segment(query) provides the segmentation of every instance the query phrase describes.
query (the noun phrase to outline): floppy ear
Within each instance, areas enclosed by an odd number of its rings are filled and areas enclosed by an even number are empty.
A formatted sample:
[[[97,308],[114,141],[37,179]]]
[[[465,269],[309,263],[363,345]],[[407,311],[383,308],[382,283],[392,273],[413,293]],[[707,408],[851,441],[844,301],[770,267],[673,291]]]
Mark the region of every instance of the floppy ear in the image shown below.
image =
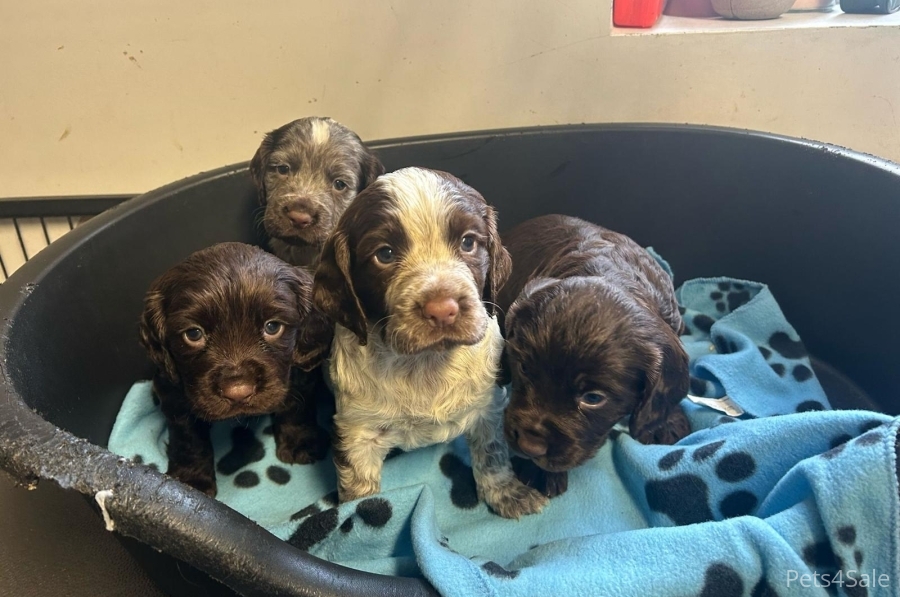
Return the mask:
[[[301,322],[309,315],[312,308],[312,297],[313,277],[311,273],[302,267],[295,267],[287,266],[285,274],[287,278],[287,282],[296,299],[296,303],[299,319]]]
[[[316,270],[313,289],[313,305],[327,318],[355,333],[363,347],[367,342],[367,321],[361,305],[353,287],[350,275],[350,252],[346,235],[339,227],[330,235],[325,244]]]
[[[333,335],[334,323],[329,321],[312,303],[313,276],[304,267],[290,267],[287,281],[296,298],[299,323],[293,353],[292,363],[304,371],[308,372],[320,365],[327,358]]]
[[[665,336],[662,341],[650,346],[650,364],[646,372],[645,388],[642,398],[631,415],[630,430],[632,437],[645,444],[662,444],[671,445],[690,433],[690,425],[679,405],[680,401],[689,393],[689,360],[678,338],[669,327],[661,322],[660,328]]]
[[[540,277],[535,277],[528,281],[525,285],[517,301],[529,297],[533,294],[543,289],[560,282],[560,280],[556,278]]]
[[[319,366],[329,357],[334,333],[334,322],[313,305],[311,310],[301,324],[295,347],[293,361],[294,365],[304,371],[308,372]]]
[[[377,157],[369,150],[366,147],[361,158],[360,169],[361,173],[359,187],[356,192],[360,192],[375,181],[378,177],[385,173],[385,168]]]
[[[543,289],[558,283],[559,279],[543,277],[537,277],[528,281],[522,289],[519,294],[506,309],[506,313],[498,313],[498,320],[500,324],[501,331],[507,339],[513,335],[515,328],[514,321],[518,312],[524,309],[526,319],[533,316],[532,313],[533,310],[529,302],[530,297],[536,292]]]
[[[499,384],[504,385],[511,383],[512,379],[512,370],[507,345],[516,335],[516,322],[520,316],[525,322],[534,317],[535,308],[528,300],[534,292],[553,285],[559,283],[558,279],[538,277],[529,281],[524,287],[514,302],[510,305],[505,313],[497,313],[502,333],[506,341],[501,355],[500,364],[497,380]]]
[[[162,292],[157,290],[152,290],[145,296],[144,308],[140,324],[140,339],[142,344],[148,352],[148,356],[166,378],[173,383],[179,383],[179,377],[172,357],[165,345],[166,327],[165,317],[163,304],[164,296]]]
[[[265,181],[266,163],[274,145],[273,139],[270,132],[264,138],[261,144],[254,155],[250,163],[250,175],[257,189],[259,203],[266,206],[267,198],[267,193],[265,185]]]
[[[488,315],[493,316],[496,309],[497,294],[509,277],[512,269],[512,261],[508,252],[503,246],[498,232],[496,212],[491,206],[487,206],[485,216],[488,232],[487,248],[489,257],[489,265],[482,298],[485,302]]]

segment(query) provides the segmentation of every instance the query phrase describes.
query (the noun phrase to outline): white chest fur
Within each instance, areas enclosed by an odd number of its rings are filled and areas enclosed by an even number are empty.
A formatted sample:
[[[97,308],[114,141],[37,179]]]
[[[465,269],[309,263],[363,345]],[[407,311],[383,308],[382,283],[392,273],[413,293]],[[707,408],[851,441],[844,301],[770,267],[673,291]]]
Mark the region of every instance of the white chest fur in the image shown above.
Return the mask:
[[[390,350],[376,334],[370,334],[368,344],[361,347],[354,334],[340,326],[336,327],[329,372],[335,393],[337,412],[335,420],[341,427],[372,436],[378,443],[409,449],[448,441],[471,429],[475,422],[493,409],[496,373],[503,343],[496,319],[491,318],[484,337],[478,344],[412,355],[399,355]]]

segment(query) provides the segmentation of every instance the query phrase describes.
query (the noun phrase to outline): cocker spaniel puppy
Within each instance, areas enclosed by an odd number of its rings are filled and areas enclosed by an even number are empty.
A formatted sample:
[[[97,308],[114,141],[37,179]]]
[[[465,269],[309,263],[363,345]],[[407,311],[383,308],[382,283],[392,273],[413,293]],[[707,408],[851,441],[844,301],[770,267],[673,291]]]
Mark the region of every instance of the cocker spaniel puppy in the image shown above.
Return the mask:
[[[306,357],[297,353],[304,344],[305,321],[310,318],[312,276],[303,269],[292,267],[259,248],[234,242],[218,244],[195,253],[157,278],[148,290],[140,326],[141,341],[157,368],[152,385],[168,424],[168,474],[208,494],[216,495],[216,481],[209,423],[218,420],[271,413],[278,458],[284,462],[306,464],[324,458],[328,445],[328,436],[316,423],[316,392],[322,381],[291,366],[294,361]]]
[[[448,173],[416,168],[406,168],[381,177],[359,195],[343,215],[323,251],[315,277],[314,303],[336,321],[329,371],[336,399],[335,448],[339,499],[347,501],[379,492],[383,460],[391,448],[411,449],[451,440],[463,434],[467,440],[479,496],[499,515],[512,518],[541,511],[547,498],[515,479],[502,431],[504,400],[495,383],[503,342],[494,312],[495,295],[509,274],[510,260],[498,237],[495,214],[479,193]]]
[[[294,265],[314,268],[323,244],[343,212],[358,193],[385,171],[382,164],[366,147],[355,133],[330,118],[309,117],[293,121],[268,133],[251,160],[250,173],[257,188],[259,201],[264,210],[262,222],[270,240],[270,247],[277,256]]]
[[[678,338],[683,326],[671,280],[649,253],[626,236],[573,217],[550,215],[529,220],[502,236],[515,264],[509,283],[503,288],[498,302],[507,314],[504,323],[506,338],[506,363],[512,382],[510,402],[505,414],[505,434],[515,453],[531,461],[515,464],[521,478],[552,497],[566,490],[568,471],[594,455],[616,423],[629,415],[631,436],[644,443],[674,444],[691,430],[679,404],[689,389],[688,358]]]

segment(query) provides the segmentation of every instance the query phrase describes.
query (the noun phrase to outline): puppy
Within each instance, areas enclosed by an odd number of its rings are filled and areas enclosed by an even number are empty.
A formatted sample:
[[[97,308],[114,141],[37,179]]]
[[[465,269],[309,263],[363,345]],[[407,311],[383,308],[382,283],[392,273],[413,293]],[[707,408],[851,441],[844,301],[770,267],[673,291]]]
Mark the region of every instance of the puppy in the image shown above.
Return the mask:
[[[497,233],[495,214],[479,193],[448,173],[409,167],[383,176],[361,193],[346,211],[325,246],[315,277],[314,303],[336,322],[329,369],[336,400],[335,449],[339,499],[347,501],[379,492],[383,458],[394,446],[408,450],[466,436],[479,495],[498,515],[511,518],[540,511],[547,498],[516,480],[502,433],[502,401],[495,398],[495,379],[503,342],[494,313],[495,294],[510,273],[510,261]]]
[[[292,367],[311,306],[312,276],[304,270],[293,267],[258,248],[234,242],[219,244],[197,252],[156,279],[147,292],[140,328],[141,341],[157,368],[152,385],[168,424],[168,474],[214,497],[217,491],[209,422],[231,418],[272,413],[277,456],[282,462],[306,464],[324,458],[329,437],[316,425],[315,380]]]
[[[519,478],[552,497],[566,491],[567,471],[593,456],[618,421],[630,414],[630,434],[641,443],[673,444],[691,431],[678,403],[687,395],[689,386],[688,358],[678,338],[683,326],[670,277],[644,249],[627,237],[573,217],[551,215],[528,220],[503,236],[514,263],[510,280],[499,296],[499,305],[505,310],[506,360],[512,383],[510,402],[505,414],[505,434],[515,453],[530,460],[532,464],[515,462]]]
[[[259,202],[264,209],[263,225],[270,238],[270,247],[276,255],[291,264],[312,268],[318,258],[322,245],[342,213],[357,194],[385,171],[382,164],[365,146],[355,133],[329,118],[309,117],[293,121],[267,134],[251,161],[250,172],[258,191]]]

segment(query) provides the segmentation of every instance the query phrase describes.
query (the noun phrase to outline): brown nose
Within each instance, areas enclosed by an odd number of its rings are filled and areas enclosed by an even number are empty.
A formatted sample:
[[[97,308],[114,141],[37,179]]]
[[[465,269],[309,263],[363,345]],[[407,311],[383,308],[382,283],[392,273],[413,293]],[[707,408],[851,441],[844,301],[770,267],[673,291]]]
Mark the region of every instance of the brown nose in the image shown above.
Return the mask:
[[[285,213],[295,228],[303,229],[308,227],[312,224],[314,219],[313,215],[303,211],[295,210],[291,210]]]
[[[517,430],[514,433],[516,439],[516,443],[520,451],[527,456],[533,458],[544,456],[547,452],[547,444],[545,440],[533,432],[526,430],[521,432]]]
[[[256,387],[251,383],[244,381],[239,381],[227,384],[222,386],[221,391],[222,396],[234,402],[243,402],[250,398],[256,391]]]
[[[455,299],[447,297],[434,299],[427,301],[423,307],[423,315],[432,327],[445,327],[453,324],[459,312],[459,305]]]

